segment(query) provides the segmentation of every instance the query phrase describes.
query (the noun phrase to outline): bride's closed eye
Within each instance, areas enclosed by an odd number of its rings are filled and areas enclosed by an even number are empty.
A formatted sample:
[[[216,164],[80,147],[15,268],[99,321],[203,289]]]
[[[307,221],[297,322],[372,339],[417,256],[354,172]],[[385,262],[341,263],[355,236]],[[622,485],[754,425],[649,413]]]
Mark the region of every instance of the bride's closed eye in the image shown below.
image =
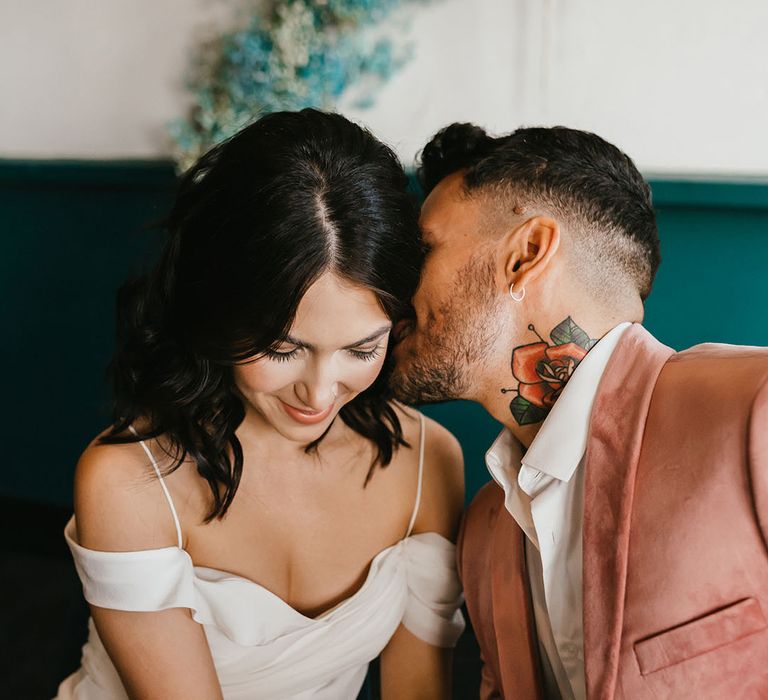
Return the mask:
[[[304,348],[298,347],[288,351],[280,351],[272,349],[267,350],[264,354],[270,359],[280,362],[286,362],[296,358]],[[348,349],[347,352],[357,359],[370,362],[380,357],[383,346],[379,345],[369,350]]]
[[[383,346],[379,345],[370,350],[361,350],[353,349],[347,350],[350,354],[358,359],[369,362],[374,360],[380,357]]]
[[[269,349],[264,353],[268,358],[279,362],[286,362],[295,358],[303,348],[294,348],[293,350],[287,351],[280,351]]]

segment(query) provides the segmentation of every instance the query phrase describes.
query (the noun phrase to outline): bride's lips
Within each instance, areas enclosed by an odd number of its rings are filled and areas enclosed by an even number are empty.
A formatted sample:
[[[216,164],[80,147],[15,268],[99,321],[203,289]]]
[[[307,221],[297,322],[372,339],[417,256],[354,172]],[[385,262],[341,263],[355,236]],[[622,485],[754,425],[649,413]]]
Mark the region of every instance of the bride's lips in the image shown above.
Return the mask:
[[[329,416],[333,409],[334,403],[327,408],[320,412],[311,412],[298,409],[280,400],[280,403],[284,411],[289,417],[298,422],[307,425],[314,425],[323,422]]]

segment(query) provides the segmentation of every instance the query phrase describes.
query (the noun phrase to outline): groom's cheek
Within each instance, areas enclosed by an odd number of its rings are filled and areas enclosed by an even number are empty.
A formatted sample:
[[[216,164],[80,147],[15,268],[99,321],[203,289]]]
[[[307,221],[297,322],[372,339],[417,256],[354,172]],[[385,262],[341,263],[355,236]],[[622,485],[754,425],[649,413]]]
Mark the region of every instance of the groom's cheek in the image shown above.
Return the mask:
[[[433,325],[436,319],[435,310],[440,304],[439,293],[444,286],[436,273],[422,279],[422,283],[419,287],[413,300],[413,305],[416,318],[416,328],[421,331]]]

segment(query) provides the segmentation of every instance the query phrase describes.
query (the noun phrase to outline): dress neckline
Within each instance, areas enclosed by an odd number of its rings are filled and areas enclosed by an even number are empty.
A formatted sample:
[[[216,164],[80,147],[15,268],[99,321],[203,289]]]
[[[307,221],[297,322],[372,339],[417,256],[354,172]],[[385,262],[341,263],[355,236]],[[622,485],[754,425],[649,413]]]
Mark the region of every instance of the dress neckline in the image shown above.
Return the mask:
[[[296,615],[304,621],[312,623],[321,623],[332,614],[342,608],[352,604],[356,600],[363,595],[373,579],[381,559],[394,550],[402,546],[408,538],[403,538],[394,544],[378,552],[369,563],[365,578],[360,586],[347,597],[318,614],[313,616],[307,615],[288,603],[284,598],[265,586],[247,577],[217,568],[195,565],[187,551],[181,550],[189,561],[195,574],[200,571],[209,571],[219,575],[224,578],[236,580],[249,587],[253,587],[282,607]]]
[[[195,564],[190,554],[184,548],[173,545],[153,549],[116,552],[90,549],[79,544],[74,537],[76,520],[73,514],[64,529],[65,538],[70,546],[84,554],[106,558],[134,557],[143,555],[158,556],[165,554],[183,557],[196,580],[206,580],[197,573],[208,571],[219,576],[218,581],[233,580],[257,591],[271,600],[305,624],[318,624],[326,622],[336,613],[357,601],[370,586],[380,568],[381,562],[391,553],[403,547],[411,540],[436,539],[453,548],[453,543],[442,535],[434,531],[430,531],[410,534],[378,552],[370,561],[365,579],[359,588],[341,601],[315,616],[306,615],[294,607],[278,594],[261,584],[247,577],[214,567],[200,566]]]

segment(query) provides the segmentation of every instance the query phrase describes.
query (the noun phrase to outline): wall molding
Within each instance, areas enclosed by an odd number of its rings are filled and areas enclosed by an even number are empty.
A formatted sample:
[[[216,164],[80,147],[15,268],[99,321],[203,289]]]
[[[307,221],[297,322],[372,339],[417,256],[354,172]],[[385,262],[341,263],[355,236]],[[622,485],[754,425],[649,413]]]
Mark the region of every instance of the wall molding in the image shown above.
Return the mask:
[[[653,201],[656,206],[673,207],[722,208],[751,209],[768,210],[768,178],[757,177],[753,178],[714,176],[662,176],[646,175],[653,192]]]
[[[23,159],[0,159],[0,186],[18,185],[25,186],[49,186],[118,187],[158,189],[167,189],[175,184],[176,175],[173,162],[169,160],[49,160]]]
[[[173,188],[176,182],[176,174],[173,162],[168,160],[61,160],[0,159],[0,186],[48,186],[106,188],[113,189],[118,187],[166,190]],[[768,177],[731,177],[715,175],[671,175],[647,174],[647,178],[652,188],[654,205],[662,207],[728,208],[768,210]]]

